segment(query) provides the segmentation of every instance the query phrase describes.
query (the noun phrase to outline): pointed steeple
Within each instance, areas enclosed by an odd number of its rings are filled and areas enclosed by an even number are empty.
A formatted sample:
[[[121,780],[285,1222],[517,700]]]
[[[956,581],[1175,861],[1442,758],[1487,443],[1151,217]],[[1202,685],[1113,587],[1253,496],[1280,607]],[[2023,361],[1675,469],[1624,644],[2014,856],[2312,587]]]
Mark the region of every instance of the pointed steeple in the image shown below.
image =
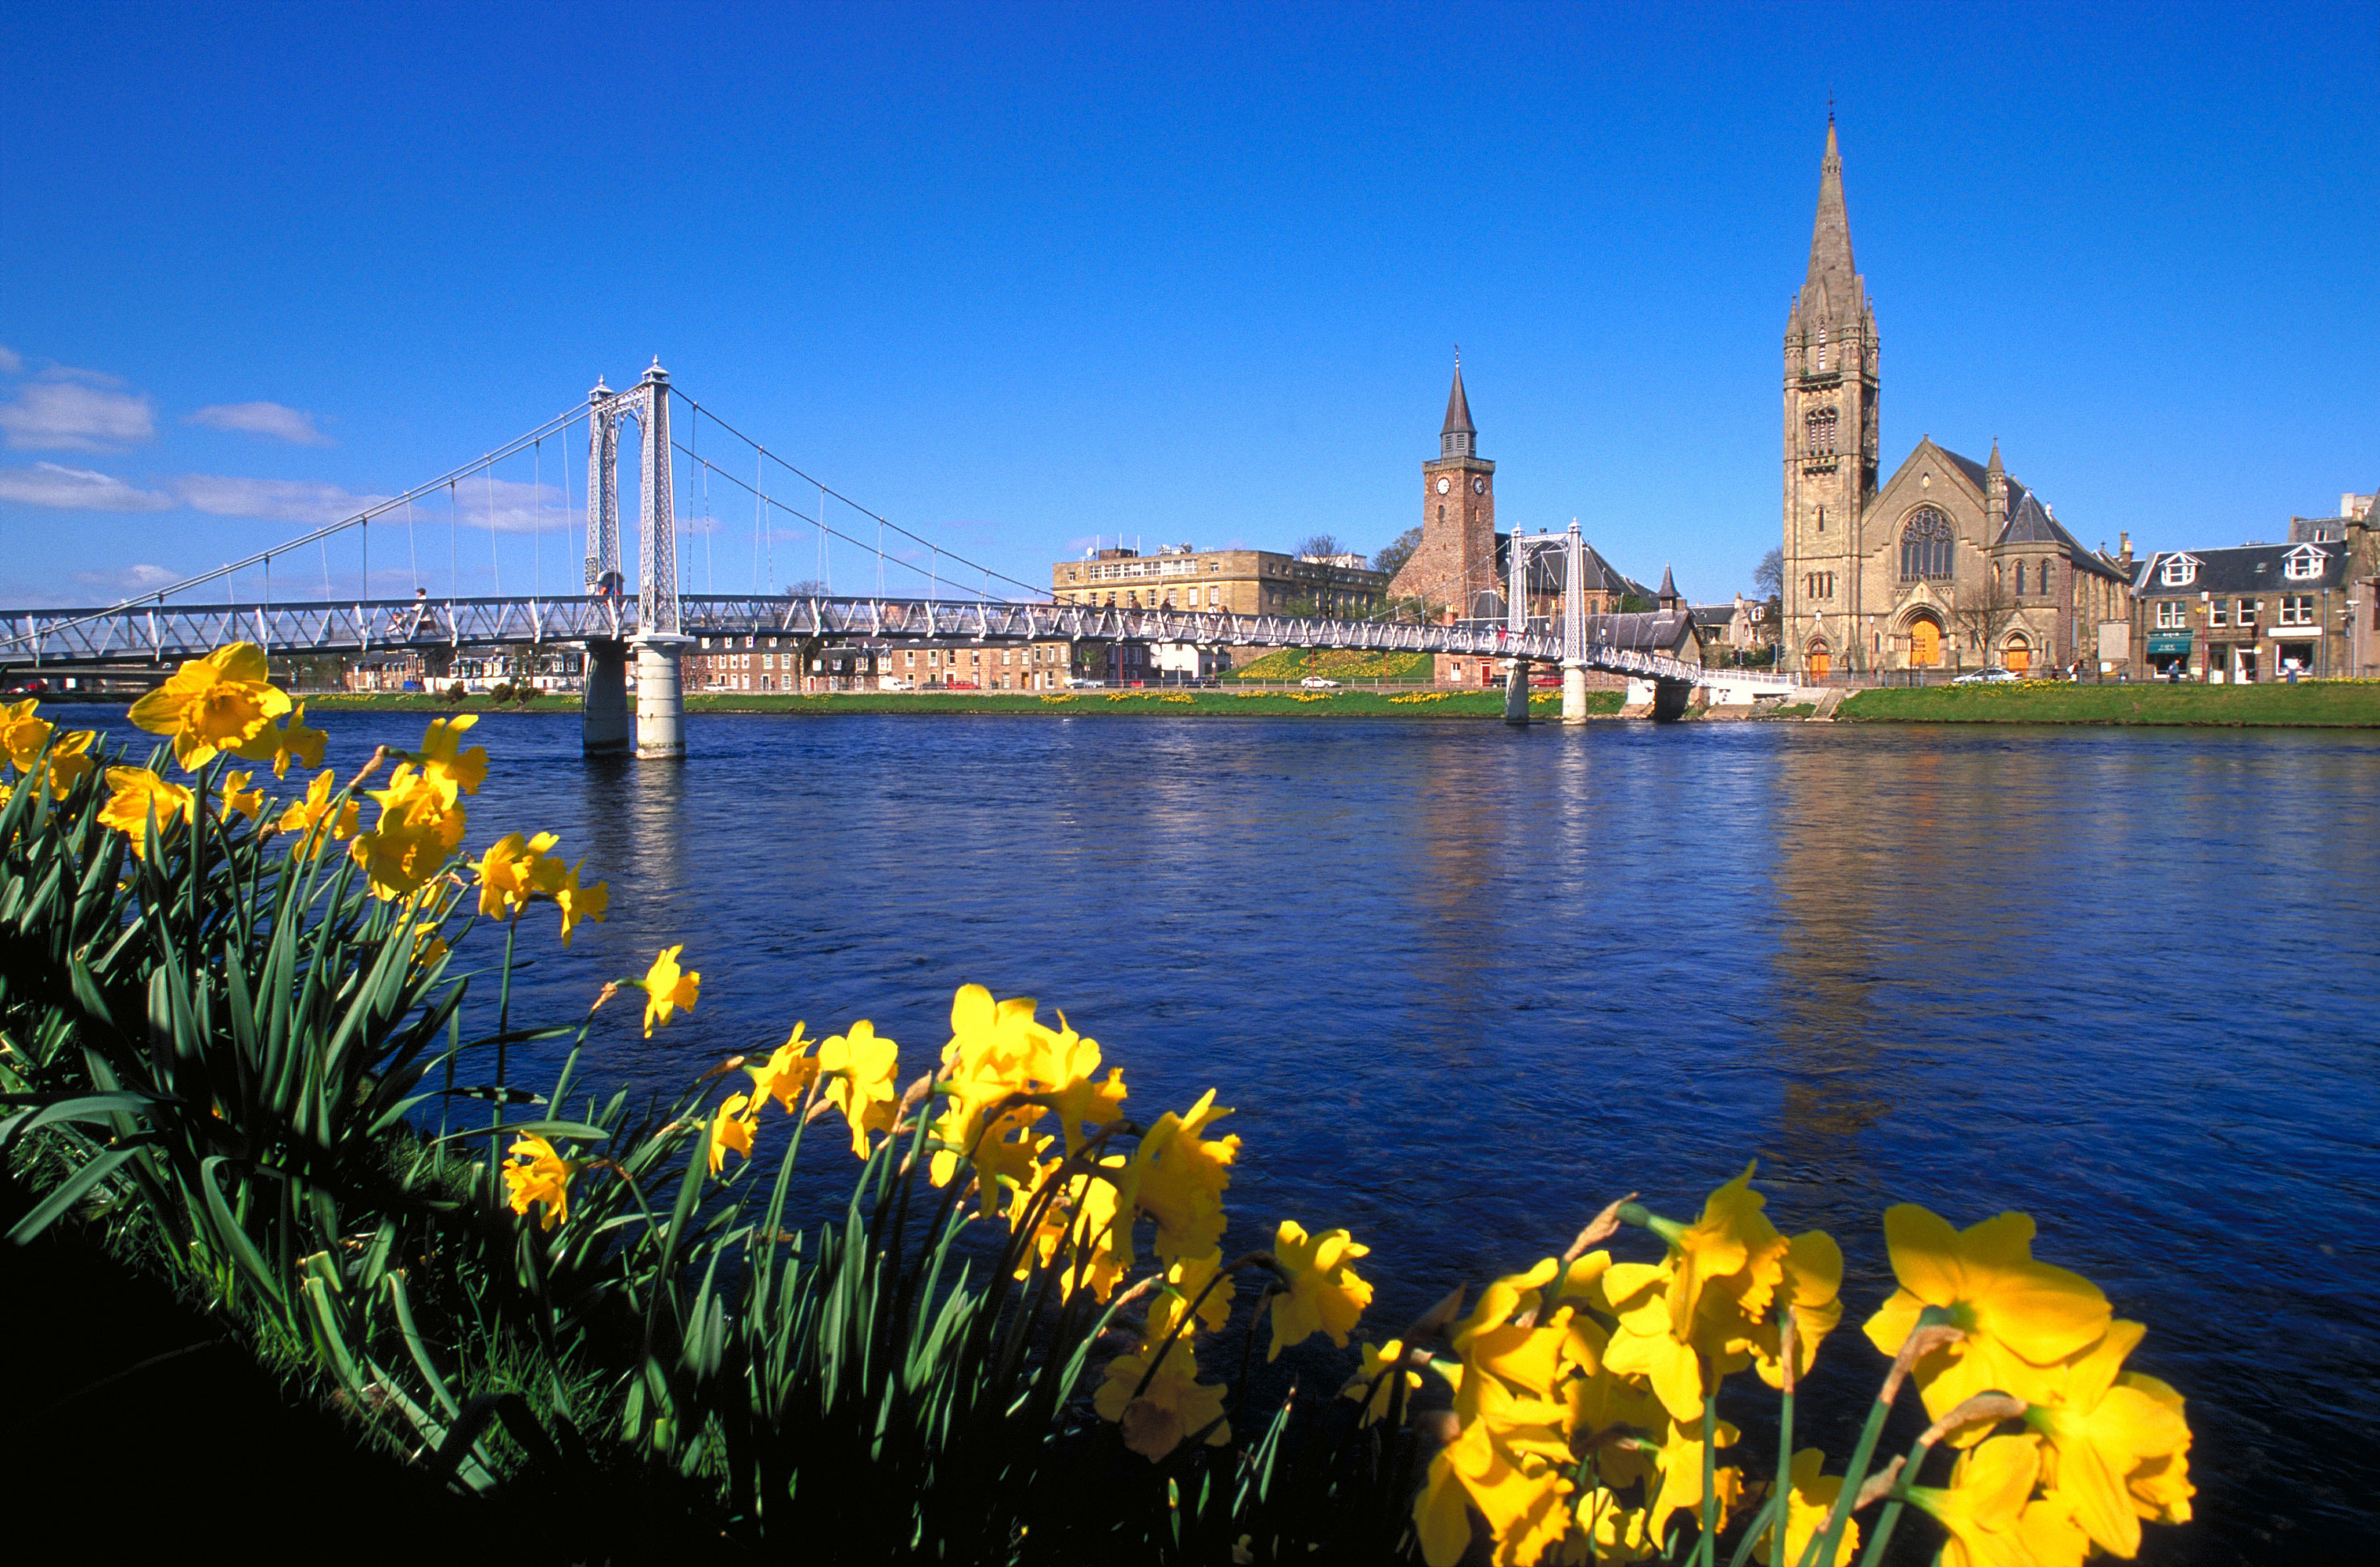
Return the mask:
[[[1447,411],[1441,431],[1441,457],[1476,456],[1476,431],[1472,420],[1462,374],[1458,347]]]
[[[1658,601],[1663,613],[1673,612],[1681,597],[1675,586],[1670,566],[1665,562],[1664,575],[1657,595]]]
[[[1821,184],[1804,285],[1796,301],[1795,319],[1812,329],[1824,322],[1861,323],[1866,312],[1863,282],[1854,266],[1842,181],[1842,165],[1834,122],[1830,114],[1821,175]]]

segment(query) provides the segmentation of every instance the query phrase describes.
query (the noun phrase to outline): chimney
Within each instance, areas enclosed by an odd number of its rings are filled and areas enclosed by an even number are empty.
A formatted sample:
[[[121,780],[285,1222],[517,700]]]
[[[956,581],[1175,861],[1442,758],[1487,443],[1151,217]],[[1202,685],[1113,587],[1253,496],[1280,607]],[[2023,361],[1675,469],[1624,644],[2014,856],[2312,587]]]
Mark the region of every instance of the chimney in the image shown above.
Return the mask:
[[[2119,558],[2128,567],[2132,561],[2133,553],[2128,531],[2119,531]]]

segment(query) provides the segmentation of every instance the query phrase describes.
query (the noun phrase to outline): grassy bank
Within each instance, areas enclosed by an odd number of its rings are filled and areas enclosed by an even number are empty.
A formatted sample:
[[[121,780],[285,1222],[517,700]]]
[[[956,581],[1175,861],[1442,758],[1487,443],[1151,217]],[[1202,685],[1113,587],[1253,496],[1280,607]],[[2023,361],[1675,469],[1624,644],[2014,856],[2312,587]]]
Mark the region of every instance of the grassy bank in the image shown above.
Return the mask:
[[[1233,716],[1501,718],[1504,704],[1501,690],[1385,694],[1344,688],[1330,692],[1143,691],[1087,691],[1050,695],[990,692],[859,692],[823,694],[694,693],[685,700],[689,714],[790,714],[885,713],[936,715],[1006,713],[1128,716]],[[472,698],[458,705],[416,692],[308,697],[310,712],[359,711],[449,712],[492,711],[485,698]],[[577,697],[543,697],[525,710],[509,702],[497,711],[577,713]],[[1588,698],[1588,712],[1606,716],[1619,711],[1620,692],[1592,692]],[[1560,711],[1557,695],[1540,692],[1533,698],[1533,712],[1547,717]]]
[[[1418,652],[1388,652],[1292,648],[1279,650],[1225,674],[1225,681],[1297,681],[1313,674],[1350,683],[1425,683],[1433,677],[1433,656]]]
[[[2308,682],[2298,685],[2209,686],[2147,683],[1945,686],[1861,691],[1846,698],[1836,717],[1847,722],[2052,723],[2063,724],[2380,727],[2380,682]]]

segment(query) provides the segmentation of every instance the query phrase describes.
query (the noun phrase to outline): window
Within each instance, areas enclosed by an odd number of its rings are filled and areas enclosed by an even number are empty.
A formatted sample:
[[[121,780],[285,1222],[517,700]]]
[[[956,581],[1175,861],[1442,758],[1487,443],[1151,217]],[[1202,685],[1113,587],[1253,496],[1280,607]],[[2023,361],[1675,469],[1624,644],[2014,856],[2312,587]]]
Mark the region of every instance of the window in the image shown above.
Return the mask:
[[[2169,558],[2161,569],[2159,580],[2165,586],[2186,586],[2194,581],[2198,562],[2192,557],[2183,554]]]
[[[2262,606],[2261,600],[2242,598],[2237,601],[2235,623],[2241,627],[2252,627],[2256,623]]]
[[[2290,551],[2285,558],[2284,577],[2291,580],[2310,580],[2321,577],[2326,562],[2326,555],[2323,551],[2310,546],[2301,546]]]
[[[2218,598],[2211,601],[2208,608],[2208,619],[2210,626],[2223,626],[2228,624],[2226,601]]]
[[[1914,513],[1904,527],[1901,544],[1901,579],[1905,581],[1949,577],[1952,574],[1955,534],[1947,516],[1937,509],[1926,505]]]
[[[2026,569],[2025,563],[2019,561],[2016,566],[2015,591],[2018,596],[2022,596],[2025,593]]]
[[[2278,614],[2278,625],[2286,626],[2302,626],[2315,625],[2313,595],[2288,595],[2281,599]]]
[[[1834,595],[1834,574],[1830,572],[1816,572],[1804,575],[1804,592],[1806,597],[1815,600],[1831,600]]]
[[[2186,607],[2182,601],[2175,600],[2160,600],[2156,605],[2155,626],[2161,631],[2186,628]]]
[[[1811,411],[1805,417],[1805,456],[1813,459],[1831,457],[1837,453],[1838,410],[1832,407]]]

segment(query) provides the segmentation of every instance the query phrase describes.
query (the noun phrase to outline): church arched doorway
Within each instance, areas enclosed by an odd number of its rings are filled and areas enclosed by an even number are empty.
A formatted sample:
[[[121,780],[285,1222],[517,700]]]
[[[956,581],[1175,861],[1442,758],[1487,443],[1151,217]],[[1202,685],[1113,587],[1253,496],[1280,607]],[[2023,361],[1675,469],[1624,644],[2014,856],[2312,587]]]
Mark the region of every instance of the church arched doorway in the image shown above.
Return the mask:
[[[1909,663],[1913,668],[1936,668],[1941,663],[1943,633],[1940,624],[1930,616],[1921,615],[1912,619],[1909,627]]]
[[[2032,656],[2032,650],[2029,640],[2022,633],[2010,635],[2006,644],[2002,661],[2005,668],[2015,674],[2023,674],[2029,671]]]
[[[1803,662],[1806,675],[1811,681],[1820,681],[1828,678],[1831,666],[1830,651],[1823,638],[1811,640],[1805,649]]]

